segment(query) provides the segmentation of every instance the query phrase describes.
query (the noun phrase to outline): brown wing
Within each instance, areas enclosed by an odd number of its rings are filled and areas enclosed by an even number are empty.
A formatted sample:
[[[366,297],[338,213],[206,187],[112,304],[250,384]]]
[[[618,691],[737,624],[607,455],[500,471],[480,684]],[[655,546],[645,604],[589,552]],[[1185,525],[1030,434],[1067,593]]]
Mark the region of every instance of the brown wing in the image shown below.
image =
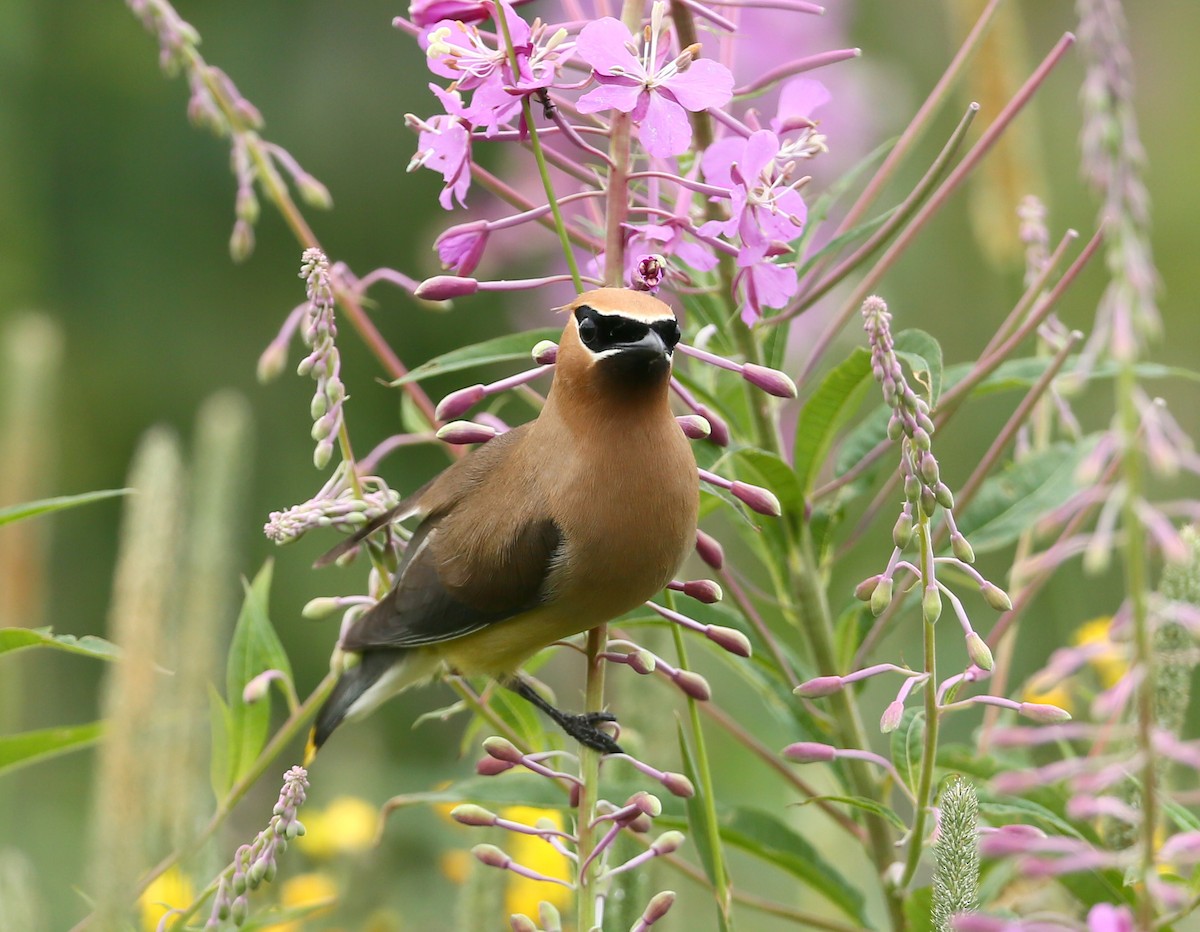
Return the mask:
[[[342,648],[353,651],[369,648],[408,648],[458,638],[538,606],[547,596],[547,582],[563,542],[562,530],[544,513],[513,514],[507,494],[521,481],[521,471],[511,458],[517,436],[505,435],[486,444],[431,483],[420,504],[430,511],[409,542],[390,593],[359,619],[343,638]]]

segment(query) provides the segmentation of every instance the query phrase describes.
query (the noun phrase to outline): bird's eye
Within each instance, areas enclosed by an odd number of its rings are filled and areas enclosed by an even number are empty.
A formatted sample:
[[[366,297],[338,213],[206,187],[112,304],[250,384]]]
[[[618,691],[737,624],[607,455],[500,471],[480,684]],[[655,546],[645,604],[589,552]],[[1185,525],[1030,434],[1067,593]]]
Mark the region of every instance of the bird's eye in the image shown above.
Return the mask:
[[[598,326],[592,318],[588,317],[584,317],[577,322],[579,337],[586,345],[595,340],[598,334]]]

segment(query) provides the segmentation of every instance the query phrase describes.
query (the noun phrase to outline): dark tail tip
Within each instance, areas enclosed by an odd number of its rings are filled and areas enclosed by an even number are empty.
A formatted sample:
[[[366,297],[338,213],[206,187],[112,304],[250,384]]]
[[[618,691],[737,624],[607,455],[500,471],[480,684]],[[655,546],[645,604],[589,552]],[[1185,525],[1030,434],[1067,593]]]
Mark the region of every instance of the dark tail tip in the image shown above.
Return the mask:
[[[310,733],[305,753],[306,766],[333,732],[342,722],[356,701],[400,659],[403,651],[364,651],[358,664],[342,673],[332,692],[320,709]]]

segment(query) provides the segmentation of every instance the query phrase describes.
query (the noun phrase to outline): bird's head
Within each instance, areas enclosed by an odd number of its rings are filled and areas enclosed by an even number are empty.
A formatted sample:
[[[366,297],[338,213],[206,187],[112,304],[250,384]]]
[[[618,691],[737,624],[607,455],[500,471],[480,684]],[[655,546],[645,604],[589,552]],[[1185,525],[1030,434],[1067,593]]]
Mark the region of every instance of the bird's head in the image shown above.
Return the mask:
[[[647,293],[617,288],[604,288],[585,293],[564,309],[570,316],[560,342],[557,364],[558,372],[570,380],[593,384],[602,391],[622,393],[663,390],[670,373],[673,353],[682,333],[675,315],[668,305]]]

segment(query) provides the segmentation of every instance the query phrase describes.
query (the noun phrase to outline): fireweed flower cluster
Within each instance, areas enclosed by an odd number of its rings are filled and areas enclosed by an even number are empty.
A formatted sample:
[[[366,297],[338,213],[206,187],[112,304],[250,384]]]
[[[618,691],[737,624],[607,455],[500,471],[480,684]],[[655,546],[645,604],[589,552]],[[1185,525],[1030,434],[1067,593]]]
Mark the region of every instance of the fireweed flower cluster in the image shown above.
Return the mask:
[[[214,932],[229,926],[242,927],[249,913],[249,892],[256,889],[263,883],[274,881],[277,870],[277,856],[285,851],[291,841],[305,833],[304,825],[297,819],[297,811],[304,803],[309,783],[305,769],[297,766],[290,769],[284,776],[284,783],[269,824],[253,841],[238,848],[232,863],[220,876],[212,910],[204,929]]]
[[[468,19],[447,18],[430,24],[425,10],[395,24],[418,35],[433,74],[451,83],[430,85],[443,110],[428,117],[407,116],[418,136],[417,151],[408,167],[438,170],[445,184],[440,199],[445,209],[464,204],[474,179],[522,210],[509,217],[460,223],[447,230],[435,243],[442,264],[460,277],[473,273],[494,234],[532,223],[549,223],[550,203],[541,207],[474,164],[473,147],[479,140],[524,142],[531,131],[521,101],[534,96],[547,125],[537,131],[545,140],[569,240],[601,271],[610,245],[596,238],[596,200],[609,194],[592,179],[617,167],[598,142],[619,131],[620,118],[628,118],[636,144],[633,164],[620,170],[629,195],[617,207],[624,282],[636,283],[641,256],[659,256],[653,287],[666,275],[684,285],[716,269],[720,255],[735,260],[731,282],[747,320],[755,320],[763,308],[781,308],[796,291],[794,244],[804,232],[807,212],[800,190],[807,179],[800,166],[827,149],[813,114],[829,97],[820,83],[794,74],[857,54],[852,50],[777,63],[764,85],[744,90],[747,99],[785,81],[775,116],[763,127],[756,111],[743,105],[728,109],[735,90],[733,73],[690,35],[685,43],[665,3],[655,2],[645,27],[633,32],[620,20],[605,15],[587,22],[580,14],[559,25],[525,21],[508,3],[501,3],[503,28],[485,32],[473,8]],[[488,284],[442,276],[424,283],[419,294],[435,299],[470,293]],[[722,46],[735,23],[697,3],[688,15],[704,18]],[[704,118],[706,148],[700,162],[685,157],[693,147],[695,114]],[[819,8],[798,4],[807,13]]]

